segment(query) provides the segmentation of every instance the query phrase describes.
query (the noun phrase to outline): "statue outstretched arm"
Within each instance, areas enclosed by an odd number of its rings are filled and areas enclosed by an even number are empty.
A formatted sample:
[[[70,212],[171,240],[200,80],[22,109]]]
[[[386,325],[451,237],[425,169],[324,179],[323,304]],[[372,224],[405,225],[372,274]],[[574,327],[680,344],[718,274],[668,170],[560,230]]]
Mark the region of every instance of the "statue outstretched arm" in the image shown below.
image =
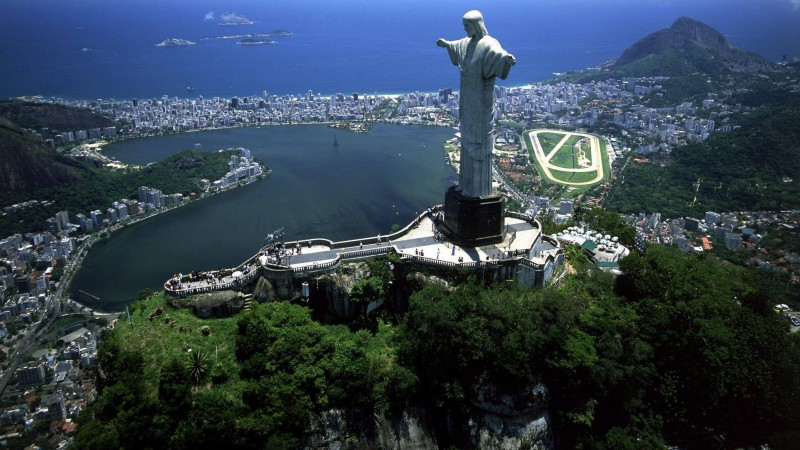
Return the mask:
[[[453,65],[459,65],[459,61],[461,53],[457,50],[459,41],[449,41],[441,38],[436,41],[437,46],[445,48],[448,50],[448,54],[450,58]]]

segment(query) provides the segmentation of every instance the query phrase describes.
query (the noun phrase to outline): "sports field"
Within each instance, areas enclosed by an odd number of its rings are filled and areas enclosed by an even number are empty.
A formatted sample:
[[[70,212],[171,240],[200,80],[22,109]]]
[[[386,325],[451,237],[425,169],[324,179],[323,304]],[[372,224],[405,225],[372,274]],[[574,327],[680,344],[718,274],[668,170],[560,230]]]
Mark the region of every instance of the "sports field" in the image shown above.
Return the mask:
[[[562,185],[587,187],[601,182],[608,177],[607,169],[608,165],[606,152],[598,137],[594,135],[556,130],[534,130],[526,133],[525,141],[532,158],[536,161],[536,166],[543,178]]]

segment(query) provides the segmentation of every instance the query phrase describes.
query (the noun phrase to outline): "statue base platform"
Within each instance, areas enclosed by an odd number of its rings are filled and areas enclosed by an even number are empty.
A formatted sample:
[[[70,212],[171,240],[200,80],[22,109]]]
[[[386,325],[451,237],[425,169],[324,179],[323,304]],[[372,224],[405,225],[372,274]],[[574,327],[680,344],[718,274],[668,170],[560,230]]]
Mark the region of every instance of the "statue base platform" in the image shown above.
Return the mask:
[[[452,186],[447,192],[445,197],[443,225],[441,231],[450,241],[464,247],[476,247],[503,242],[505,230],[505,200],[502,196],[468,197],[462,195],[457,186]]]

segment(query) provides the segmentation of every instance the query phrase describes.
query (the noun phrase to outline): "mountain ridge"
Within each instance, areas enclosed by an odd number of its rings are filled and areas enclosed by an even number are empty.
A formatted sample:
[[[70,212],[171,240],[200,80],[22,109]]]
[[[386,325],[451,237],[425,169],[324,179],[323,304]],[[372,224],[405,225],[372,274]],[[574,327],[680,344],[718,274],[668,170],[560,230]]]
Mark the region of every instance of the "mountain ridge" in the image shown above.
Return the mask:
[[[15,194],[30,194],[40,189],[75,185],[84,175],[84,164],[59,154],[44,141],[26,130],[40,130],[47,127],[51,132],[78,130],[114,126],[114,121],[107,117],[83,109],[48,103],[40,103],[13,100],[0,102],[0,192],[12,195],[7,199],[13,199]]]
[[[0,191],[8,193],[32,193],[40,189],[75,184],[81,179],[81,163],[68,159],[49,147],[41,139],[25,133],[21,126],[5,118],[0,117]]]
[[[619,70],[632,70],[638,76],[663,75],[664,69],[668,69],[675,75],[686,75],[697,72],[719,75],[733,72],[746,73],[777,70],[778,66],[760,55],[741,49],[730,44],[723,34],[707,24],[682,15],[669,28],[657,31],[646,36],[627,48],[609,68]],[[675,67],[674,57],[685,61],[685,67]]]

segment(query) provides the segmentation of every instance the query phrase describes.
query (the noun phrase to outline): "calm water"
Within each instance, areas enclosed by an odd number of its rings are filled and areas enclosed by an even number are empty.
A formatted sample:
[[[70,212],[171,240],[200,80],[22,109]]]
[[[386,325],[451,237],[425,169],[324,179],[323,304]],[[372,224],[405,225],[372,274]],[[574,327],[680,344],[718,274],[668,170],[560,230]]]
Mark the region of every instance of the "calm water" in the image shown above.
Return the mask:
[[[74,99],[187,96],[186,85],[194,87],[193,96],[259,95],[265,90],[275,94],[320,93],[392,93],[426,91],[458,86],[458,76],[443,50],[433,44],[438,37],[453,39],[465,36],[460,20],[467,9],[476,8],[483,11],[488,29],[519,61],[503,85],[522,85],[550,78],[553,73],[589,67],[620,55],[628,46],[650,33],[670,26],[681,15],[703,21],[726,35],[732,44],[774,59],[800,57],[800,2],[793,0],[477,0],[468,3],[458,0],[353,0],[345,2],[326,0],[135,0],[82,0],[78,2],[59,0],[4,0],[0,23],[0,98],[24,95],[57,96]],[[217,40],[217,36],[250,33],[267,33],[280,28],[294,32],[293,37],[275,38],[277,45],[236,45],[236,40]],[[258,22],[252,25],[232,27],[219,26],[216,21],[224,12],[235,12]],[[154,46],[169,37],[196,41],[194,46],[171,48]]]
[[[103,310],[120,311],[144,288],[160,289],[162,282],[174,273],[228,267],[238,264],[256,252],[269,232],[284,226],[287,239],[321,237],[340,240],[387,233],[393,224],[405,225],[421,210],[443,201],[445,190],[457,176],[443,158],[442,143],[454,133],[452,129],[379,125],[364,134],[336,131],[325,126],[288,126],[218,130],[127,141],[107,147],[106,153],[126,162],[141,163],[155,161],[200,142],[206,151],[232,146],[249,148],[256,159],[274,170],[265,180],[212,197],[126,228],[91,249],[72,285],[73,298],[89,306]],[[100,302],[78,292],[80,290],[100,298]],[[333,145],[334,133],[340,145],[337,150]]]

